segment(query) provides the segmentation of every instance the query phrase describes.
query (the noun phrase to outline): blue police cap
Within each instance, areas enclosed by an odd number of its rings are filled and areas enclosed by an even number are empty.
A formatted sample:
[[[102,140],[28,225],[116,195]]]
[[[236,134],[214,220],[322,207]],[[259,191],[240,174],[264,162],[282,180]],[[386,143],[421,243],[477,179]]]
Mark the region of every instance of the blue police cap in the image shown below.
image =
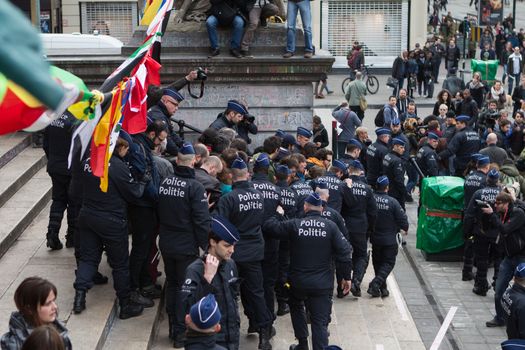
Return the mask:
[[[490,179],[494,180],[498,180],[500,176],[500,175],[499,171],[495,169],[492,169],[488,172],[487,177]]]
[[[404,147],[406,146],[406,145],[405,141],[400,138],[395,137],[395,138],[392,139],[392,144],[395,145],[400,145]]]
[[[286,133],[281,129],[277,129],[275,135],[276,136],[280,138],[283,138],[284,137]]]
[[[297,130],[297,135],[300,135],[309,138],[311,138],[313,135],[311,131],[303,127],[298,127]]]
[[[346,171],[348,167],[347,166],[345,163],[337,159],[332,161],[332,166],[338,169],[339,169],[344,172]]]
[[[514,276],[520,278],[525,278],[525,263],[520,263],[516,268],[515,273],[514,271]]]
[[[456,121],[460,122],[467,123],[469,122],[471,118],[469,116],[465,115],[461,115],[456,117]]]
[[[304,201],[314,206],[322,206],[322,201],[320,197],[317,193],[313,192],[309,194],[309,196]]]
[[[208,294],[208,295],[199,300],[197,303],[191,306],[189,314],[193,322],[199,329],[203,330],[211,328],[220,322],[221,318],[220,310],[213,294]]]
[[[291,175],[291,171],[287,165],[278,165],[276,168],[276,173],[281,174]]]
[[[387,128],[379,128],[375,130],[376,136],[387,135],[391,135],[391,130]]]
[[[525,339],[509,339],[511,340],[507,340],[501,343],[502,350],[521,350],[525,349]]]
[[[349,167],[361,170],[364,170],[364,168],[362,164],[359,160],[353,160],[349,162]]]
[[[342,348],[336,345],[329,345],[323,350],[343,350]]]
[[[388,177],[383,175],[384,176],[380,176],[377,180],[377,185],[379,188],[383,188],[389,185],[389,181]]]
[[[315,187],[321,189],[328,189],[328,183],[325,181],[316,181],[315,183]]]
[[[490,163],[490,158],[487,156],[481,155],[481,156],[477,158],[477,166],[482,166],[486,165]]]
[[[432,132],[429,132],[427,136],[429,138],[427,139],[435,140],[439,140],[439,136],[436,134]]]
[[[294,145],[296,144],[296,140],[294,136],[290,134],[285,134],[282,141],[282,145],[283,147],[287,147],[290,145]]]
[[[221,216],[216,215],[212,217],[211,230],[214,234],[230,244],[234,244],[239,241],[240,237],[237,229],[234,225],[229,222],[229,220]]]
[[[236,158],[232,163],[231,168],[234,169],[240,169],[240,170],[248,168],[247,167],[247,166],[243,159],[239,158]]]
[[[270,166],[270,161],[267,153],[260,153],[256,160],[255,159],[254,166],[255,168],[268,167]]]
[[[358,140],[354,139],[350,139],[348,142],[348,145],[350,145],[350,144],[355,146],[359,148],[360,149],[362,149],[363,145]]]
[[[243,115],[249,114],[248,113],[248,112],[243,104],[235,100],[230,100],[227,105],[227,109],[232,110]]]
[[[291,154],[290,151],[282,147],[280,147],[277,155],[276,160],[279,160],[288,156]]]
[[[400,125],[400,119],[398,118],[393,118],[391,121],[391,125]]]
[[[180,153],[184,155],[195,154],[194,148],[193,148],[192,144],[188,142],[184,142],[182,146],[179,150],[179,154]]]
[[[163,95],[169,96],[173,98],[179,102],[183,101],[184,99],[183,95],[181,94],[176,90],[168,88],[165,88],[163,91]]]
[[[485,155],[478,153],[473,153],[471,156],[471,160],[473,160],[477,162],[479,158],[485,156]]]

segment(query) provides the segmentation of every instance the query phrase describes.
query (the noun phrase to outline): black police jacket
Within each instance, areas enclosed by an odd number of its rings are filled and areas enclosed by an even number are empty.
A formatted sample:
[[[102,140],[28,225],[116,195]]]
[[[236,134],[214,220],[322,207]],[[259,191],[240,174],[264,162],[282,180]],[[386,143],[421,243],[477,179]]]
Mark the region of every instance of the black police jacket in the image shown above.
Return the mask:
[[[375,221],[375,227],[370,238],[371,243],[376,245],[383,246],[393,245],[397,244],[396,235],[401,230],[408,231],[409,225],[406,213],[405,213],[396,199],[383,192],[375,191],[374,195],[377,207],[377,217],[381,219]]]
[[[252,177],[251,183],[254,188],[262,193],[264,202],[264,220],[268,219],[269,217],[277,215],[277,208],[281,202],[280,189],[275,185],[268,180],[267,174],[255,173]],[[265,252],[273,252],[278,251],[279,247],[279,240],[267,237],[263,229],[263,233],[265,241]]]
[[[349,177],[352,181],[352,187],[345,186],[343,189],[343,204],[341,214],[344,219],[349,232],[352,233],[366,233],[372,231],[377,217],[377,208],[372,189],[368,185],[361,181],[358,176],[353,175]]]
[[[507,324],[506,329],[508,339],[525,339],[525,287],[515,282],[512,287],[507,289],[504,293],[502,297],[501,303],[504,310],[507,313],[508,317],[506,321]]]
[[[211,221],[205,189],[194,177],[194,169],[182,166],[177,166],[174,170],[174,175],[164,179],[159,188],[159,200],[157,209],[159,220],[159,247],[163,255],[193,255],[197,256],[199,252],[198,248],[206,249],[208,243],[207,239]]]
[[[150,108],[147,113],[148,119],[148,123],[151,123],[157,120],[161,120],[165,124],[168,131],[168,135],[166,148],[166,152],[174,156],[176,156],[180,147],[183,145],[183,141],[180,137],[175,131],[170,119],[171,116],[167,110],[163,102],[159,101],[156,105]]]
[[[219,200],[221,195],[220,184],[219,180],[215,177],[211,176],[207,171],[201,168],[195,168],[195,179],[202,184],[206,192],[210,199],[210,205],[212,205],[211,210]]]
[[[70,171],[68,165],[68,158],[70,149],[72,134],[76,119],[70,114],[66,112],[59,118],[53,121],[44,131],[43,148],[47,158],[47,171],[50,174],[65,175],[70,175]]]
[[[209,125],[209,128],[212,128],[216,130],[219,130],[223,128],[229,128],[233,129],[237,132],[237,125],[232,122],[228,120],[224,114],[224,112],[218,114],[217,118]]]
[[[428,144],[424,144],[418,151],[416,156],[416,160],[418,165],[425,176],[437,176],[439,171],[439,166],[437,160],[437,152]]]
[[[469,204],[472,197],[476,191],[486,186],[486,174],[478,170],[474,170],[468,174],[465,179],[464,186],[464,210],[466,210]]]
[[[204,277],[204,264],[205,256],[197,259],[186,268],[185,281],[181,288],[181,292],[186,313],[188,313],[191,306],[210,293],[214,294],[221,313],[221,330],[217,335],[217,342],[222,342],[239,343],[239,337],[240,318],[238,308],[239,287],[240,283],[236,266],[234,260],[221,261],[216,274],[210,284]]]
[[[383,173],[383,159],[389,151],[388,145],[380,141],[376,141],[368,147],[366,152],[367,174],[367,180],[369,184],[375,184],[377,180]]]
[[[452,155],[456,155],[455,162],[456,169],[465,169],[471,158],[472,154],[477,153],[480,149],[480,139],[478,133],[467,126],[455,134],[447,145],[447,149],[439,153],[439,158],[444,159],[448,158]]]
[[[152,140],[143,133],[132,136],[133,141],[133,145],[130,145],[130,149],[127,157],[129,160],[130,169],[135,179],[142,179],[145,181],[146,185],[143,196],[139,199],[135,200],[133,204],[142,207],[155,207],[158,199],[158,190],[160,183],[160,177],[157,166],[153,158],[152,151],[154,144]]]
[[[100,188],[100,179],[92,174],[92,170],[90,164],[90,158],[86,159],[83,164],[83,173],[82,177],[83,187],[83,196],[82,211],[88,212],[93,214],[107,218],[114,218],[125,221],[127,220],[127,204],[136,200],[143,195],[144,188],[144,184],[136,182],[133,178],[126,163],[117,155],[113,155],[110,160],[108,174],[108,187],[107,192],[103,192]]]
[[[463,231],[465,235],[473,234],[476,235],[482,235],[489,238],[495,239],[497,236],[499,231],[497,226],[490,222],[490,216],[483,213],[482,208],[476,201],[477,200],[485,202],[494,208],[496,196],[500,193],[501,189],[499,186],[486,184],[486,187],[479,189],[473,194],[466,211],[465,211],[463,223]]]
[[[236,245],[235,251],[232,257],[236,262],[243,262],[262,261],[264,257],[264,241],[262,233],[261,226],[264,220],[264,201],[262,193],[254,189],[252,184],[246,180],[233,183],[233,190],[222,197],[217,205],[216,213],[228,219],[239,231],[240,239]]]
[[[346,227],[345,222],[341,214],[334,209],[328,206],[324,206],[323,211],[321,214],[322,217],[326,218],[335,223],[340,231],[344,236],[348,241],[349,239],[348,231]]]
[[[342,204],[343,198],[342,200],[342,195],[343,187],[346,187],[346,184],[337,177],[334,173],[328,172],[327,174],[316,179],[317,182],[323,182],[327,183],[328,188],[329,192],[329,197],[327,205],[332,208],[339,212],[341,211]]]
[[[225,350],[227,349],[216,344],[216,335],[213,333],[198,333],[190,329],[187,329],[184,350]]]
[[[264,230],[278,238],[290,240],[290,265],[289,278],[292,288],[315,290],[332,290],[334,283],[334,272],[332,263],[335,258],[338,271],[342,271],[343,279],[348,280],[351,275],[351,257],[352,249],[349,243],[333,222],[321,216],[321,212],[313,211],[308,211],[303,218],[292,219],[280,222],[276,218],[272,218],[264,223]]]
[[[390,183],[389,186],[389,195],[395,198],[400,199],[404,199],[407,192],[406,187],[404,181],[405,169],[404,162],[396,152],[391,151],[383,158],[383,172],[388,178]]]
[[[313,191],[313,190],[309,183],[306,182],[300,179],[298,179],[293,182],[290,185],[291,188],[296,191],[297,197],[297,215],[298,217],[304,215],[303,208],[305,200]]]
[[[281,202],[281,207],[283,208],[285,217],[288,219],[294,218],[297,216],[298,208],[298,201],[297,194],[295,190],[291,189],[286,180],[280,180],[282,181],[277,181],[276,186],[278,186],[280,190]]]

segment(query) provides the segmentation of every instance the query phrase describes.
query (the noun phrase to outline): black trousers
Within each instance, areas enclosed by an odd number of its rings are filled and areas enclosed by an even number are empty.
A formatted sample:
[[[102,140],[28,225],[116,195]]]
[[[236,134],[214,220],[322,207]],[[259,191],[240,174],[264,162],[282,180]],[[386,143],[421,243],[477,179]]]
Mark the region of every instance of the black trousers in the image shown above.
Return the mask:
[[[267,239],[265,241],[266,246],[270,246],[270,249],[266,250],[265,251],[264,259],[262,263],[263,283],[264,292],[264,296],[266,303],[266,305],[272,316],[272,320],[276,318],[275,311],[275,294],[274,289],[275,289],[279,271],[279,252],[278,248],[279,240]]]
[[[240,286],[241,300],[243,304],[245,314],[248,318],[251,324],[255,325],[260,328],[269,327],[273,322],[273,318],[270,311],[267,307],[264,295],[263,280],[262,265],[261,261],[255,261],[253,262],[236,262],[239,276],[242,282]]]
[[[71,180],[71,176],[67,175],[53,174],[49,173],[52,181],[52,199],[49,218],[48,231],[53,232],[59,232],[64,214],[64,212],[67,208],[68,235],[69,234],[74,232],[75,224],[74,216],[69,207],[70,205],[70,201],[68,193],[69,191],[69,185]]]
[[[464,244],[463,265],[463,273],[467,273],[472,272],[474,263],[474,244],[472,239],[465,239]]]
[[[79,224],[77,237],[81,237],[82,254],[80,256],[74,287],[77,290],[89,290],[93,285],[93,279],[98,269],[104,247],[107,254],[108,262],[112,270],[114,285],[117,297],[121,300],[129,297],[130,289],[130,282],[128,252],[128,241],[127,222],[121,219],[94,215],[85,212],[81,212],[77,222]]]
[[[352,277],[352,283],[356,283],[360,284],[366,272],[368,266],[369,260],[367,252],[367,237],[366,233],[355,233],[349,232],[350,242],[353,248],[352,257],[353,272]]]
[[[488,288],[487,274],[490,260],[492,260],[494,265],[494,275],[493,279],[496,281],[499,270],[499,266],[502,260],[501,254],[497,250],[495,240],[482,235],[476,235],[474,239],[474,258],[476,265],[475,285],[484,288]]]
[[[380,286],[386,287],[386,280],[388,276],[392,271],[395,265],[396,259],[398,252],[398,244],[385,246],[372,244],[372,260],[375,273],[375,276],[371,283],[372,284],[374,283]]]
[[[355,106],[349,106],[349,109],[355,113],[356,113],[358,117],[361,121],[363,120],[365,115],[364,116],[364,111],[361,109],[359,105]]]
[[[276,284],[275,288],[276,298],[278,302],[287,302],[288,300],[289,288],[287,287],[289,266],[290,262],[289,240],[282,240],[279,242],[278,263],[278,275]]]
[[[148,271],[148,258],[152,244],[155,244],[154,239],[158,224],[157,216],[155,208],[130,205],[128,208],[128,216],[131,224],[132,240],[132,246],[130,254],[130,278],[131,288],[134,289],[153,284]]]
[[[173,340],[179,334],[184,333],[186,329],[184,318],[186,313],[190,311],[185,309],[181,292],[181,288],[185,280],[186,268],[198,257],[194,255],[173,255],[169,256],[163,255],[166,277],[166,311],[169,317],[170,329],[170,336]]]
[[[297,339],[303,339],[307,338],[309,334],[307,324],[306,311],[305,306],[310,315],[312,335],[312,340],[313,350],[324,350],[328,345],[328,326],[330,322],[333,289],[321,290],[313,290],[297,289],[292,286],[290,293],[289,304],[292,323],[294,334]]]

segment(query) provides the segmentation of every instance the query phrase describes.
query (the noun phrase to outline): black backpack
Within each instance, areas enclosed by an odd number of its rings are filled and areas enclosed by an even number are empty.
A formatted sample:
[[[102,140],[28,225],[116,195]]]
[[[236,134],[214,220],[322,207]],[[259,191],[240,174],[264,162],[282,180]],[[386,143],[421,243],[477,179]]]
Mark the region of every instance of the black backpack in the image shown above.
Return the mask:
[[[375,118],[374,121],[376,127],[383,127],[384,125],[384,110],[385,106],[381,107],[377,113]]]

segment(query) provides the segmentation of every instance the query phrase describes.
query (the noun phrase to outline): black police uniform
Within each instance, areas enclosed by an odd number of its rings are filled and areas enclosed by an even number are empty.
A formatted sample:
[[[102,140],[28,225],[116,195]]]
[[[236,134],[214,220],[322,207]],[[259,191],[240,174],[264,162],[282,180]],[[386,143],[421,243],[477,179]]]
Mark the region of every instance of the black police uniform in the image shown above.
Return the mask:
[[[396,199],[405,211],[405,201],[407,190],[404,182],[405,168],[404,161],[400,158],[399,154],[392,150],[384,157],[383,162],[383,172],[388,178],[390,183],[389,190],[388,194]]]
[[[465,170],[473,154],[478,152],[480,148],[480,139],[478,133],[468,126],[455,134],[447,145],[447,149],[439,153],[439,159],[446,159],[453,155],[457,156],[454,159],[455,175],[462,177]]]
[[[321,214],[322,217],[326,218],[335,223],[338,228],[343,235],[344,235],[345,239],[349,240],[349,238],[348,231],[343,218],[339,212],[332,208],[326,205],[324,206],[323,207],[323,211]]]
[[[232,257],[236,263],[240,277],[244,281],[241,285],[241,297],[246,315],[252,324],[260,328],[270,327],[273,321],[273,317],[265,302],[264,294],[262,268],[261,264],[264,258],[264,241],[261,228],[264,218],[264,201],[262,193],[254,189],[252,184],[247,181],[234,182],[232,191],[222,197],[217,206],[217,214],[229,220],[239,231],[240,239],[236,245],[235,251]]]
[[[198,333],[190,329],[187,330],[185,344],[184,349],[187,350],[228,350],[224,347],[216,344],[216,334],[210,334]]]
[[[345,187],[343,193],[343,200],[342,215],[345,221],[353,251],[352,257],[353,271],[352,281],[353,289],[359,289],[362,280],[366,271],[369,261],[367,250],[367,243],[369,234],[373,231],[377,215],[377,208],[372,189],[368,185],[361,181],[360,177],[355,175],[351,175],[352,184],[351,188]]]
[[[506,328],[508,339],[525,339],[525,287],[514,281],[514,285],[506,290],[502,297],[501,302],[503,309],[507,315]]]
[[[381,289],[381,293],[385,297],[386,287],[386,280],[388,276],[394,268],[398,251],[397,234],[400,230],[408,231],[409,226],[406,214],[396,199],[381,191],[375,191],[374,195],[377,207],[377,216],[380,220],[376,220],[374,230],[370,237],[372,245],[372,260],[375,273],[375,276],[370,285]]]
[[[264,229],[277,237],[290,240],[290,273],[289,277],[291,286],[289,302],[295,337],[300,341],[304,341],[308,336],[308,331],[305,310],[305,305],[310,313],[312,329],[312,342],[314,350],[324,350],[328,343],[328,335],[327,330],[331,314],[334,274],[332,262],[335,258],[337,269],[341,271],[344,279],[349,280],[351,273],[351,246],[333,222],[322,217],[320,212],[314,211],[308,211],[303,218],[287,220],[279,223],[275,217],[264,223]]]
[[[158,120],[162,121],[165,124],[168,131],[167,143],[166,148],[166,152],[174,156],[176,156],[180,147],[183,145],[183,141],[175,131],[170,119],[171,116],[167,110],[163,102],[159,101],[156,105],[150,108],[147,113],[148,120],[148,124]]]
[[[103,248],[106,252],[113,272],[114,287],[121,304],[129,299],[130,289],[130,278],[128,252],[127,214],[126,209],[128,203],[142,196],[145,186],[134,181],[126,164],[117,155],[113,155],[110,160],[108,173],[109,178],[107,192],[101,192],[100,187],[100,179],[93,175],[89,162],[89,158],[83,163],[83,205],[78,220],[78,236],[81,240],[82,253],[80,257],[74,286],[77,291],[86,291],[92,287],[94,277],[101,259]]]
[[[75,225],[75,211],[70,209],[71,201],[68,194],[71,178],[71,174],[68,165],[68,157],[70,148],[73,129],[76,119],[70,114],[66,112],[59,118],[51,123],[44,131],[43,148],[47,158],[47,171],[51,178],[52,182],[52,200],[50,209],[48,229],[48,245],[57,248],[61,247],[58,237],[64,212],[67,208],[67,216],[68,228],[66,236],[66,246],[71,247],[73,244]]]
[[[218,114],[217,118],[209,125],[209,128],[212,128],[218,131],[219,130],[223,128],[230,128],[236,131],[237,131],[237,125],[232,122],[228,120],[224,114],[224,112]]]
[[[379,140],[367,147],[366,155],[367,171],[367,180],[369,184],[376,184],[377,178],[383,174],[383,159],[389,151],[388,144],[384,143]]]
[[[184,318],[186,313],[182,303],[181,287],[184,282],[186,267],[193,262],[199,253],[199,247],[204,250],[208,243],[207,239],[211,221],[209,213],[206,194],[203,186],[195,178],[195,173],[193,169],[185,166],[177,166],[174,170],[174,175],[166,178],[161,184],[159,190],[158,214],[159,220],[159,247],[164,261],[166,276],[166,307],[170,325],[170,336],[173,340],[180,334],[184,333],[186,329]]]
[[[315,180],[318,182],[324,182],[327,184],[329,192],[329,196],[327,205],[331,208],[335,209],[337,212],[341,212],[342,202],[342,190],[343,186],[347,186],[332,172],[327,172],[326,175],[320,177]]]
[[[313,190],[309,183],[306,182],[300,179],[297,179],[291,183],[290,186],[292,189],[296,191],[297,199],[297,212],[296,216],[298,217],[303,215],[303,208],[305,200],[312,192],[313,194]]]
[[[418,151],[416,157],[416,161],[419,167],[425,176],[431,176],[429,177],[438,176],[439,168],[437,159],[438,157],[435,149],[431,147],[427,142]]]
[[[487,280],[487,273],[490,256],[490,253],[495,251],[496,239],[499,233],[498,227],[494,225],[490,222],[490,216],[483,214],[481,206],[477,204],[476,200],[484,201],[494,208],[496,196],[501,192],[500,186],[487,184],[484,188],[477,190],[473,195],[470,201],[464,216],[463,226],[464,234],[474,235],[474,253],[477,270],[476,272],[474,288],[478,294],[483,295],[488,291],[489,287]],[[497,278],[501,259],[497,253],[494,259],[494,282]]]
[[[240,317],[238,308],[239,286],[240,282],[235,262],[232,260],[224,260],[220,262],[217,272],[210,284],[204,277],[205,256],[196,260],[186,268],[185,281],[181,290],[185,307],[187,311],[202,298],[211,293],[214,294],[221,313],[221,329],[217,336],[216,343],[230,350],[237,350],[239,347],[239,337]]]
[[[471,172],[466,176],[464,184],[464,212],[466,211],[473,195],[477,190],[486,186],[486,174],[476,169]],[[474,247],[473,243],[474,239],[473,233],[469,232],[464,232],[464,242],[465,240],[464,250],[462,278],[465,280],[469,280],[473,279],[472,273],[474,261]]]
[[[267,307],[270,311],[275,319],[275,315],[274,304],[275,304],[274,291],[278,275],[279,241],[266,235],[264,231],[263,232],[265,242],[264,253],[264,259],[262,263],[262,267],[264,286],[264,294]],[[255,189],[262,193],[264,201],[264,221],[271,217],[277,215],[276,210],[281,202],[280,189],[269,181],[266,173],[255,173],[252,177],[251,183]]]

